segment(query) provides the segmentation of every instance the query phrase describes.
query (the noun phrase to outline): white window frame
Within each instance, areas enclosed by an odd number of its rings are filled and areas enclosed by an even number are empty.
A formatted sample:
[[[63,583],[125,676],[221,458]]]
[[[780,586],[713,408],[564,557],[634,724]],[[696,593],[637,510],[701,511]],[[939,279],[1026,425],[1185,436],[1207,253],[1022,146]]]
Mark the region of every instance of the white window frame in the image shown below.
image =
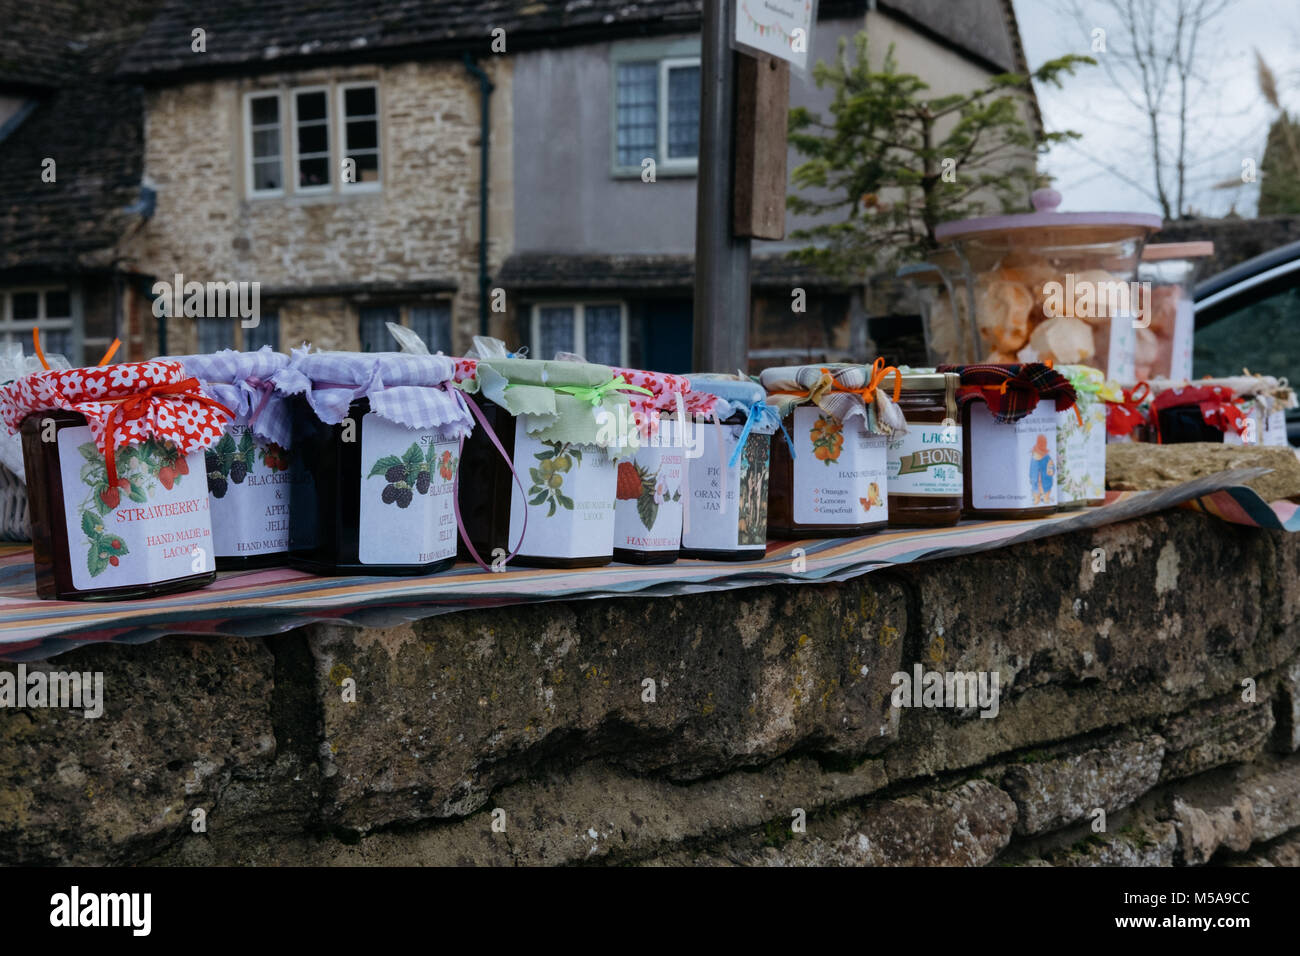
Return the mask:
[[[0,291],[0,340],[10,336],[21,344],[29,340],[33,324],[43,332],[47,330],[72,331],[71,339],[74,350],[79,353],[84,347],[82,330],[78,321],[78,303],[76,291],[66,286],[56,285],[6,287]],[[24,293],[36,293],[38,297],[37,319],[15,319],[13,312],[13,296]],[[50,292],[68,294],[70,316],[48,319],[46,300]],[[75,360],[75,356],[68,356],[70,361]],[[46,343],[42,340],[43,350]]]
[[[676,172],[696,171],[698,167],[698,147],[696,157],[672,159],[668,156],[668,129],[670,109],[669,86],[669,73],[672,68],[685,67],[700,67],[702,76],[701,57],[693,57],[664,57],[659,62],[659,96],[658,139],[656,151],[659,156],[658,168]]]
[[[383,103],[381,97],[382,93],[379,81],[351,81],[337,84],[337,154],[339,158],[339,179],[338,186],[340,192],[376,192],[381,190],[385,179],[383,137]],[[369,88],[375,90],[375,102],[376,146],[374,151],[377,158],[378,179],[374,182],[344,182],[342,174],[342,160],[348,158],[347,143],[347,117],[345,97],[348,89]]]
[[[535,349],[540,347],[541,340],[540,327],[540,309],[545,308],[569,308],[573,310],[574,334],[574,352],[586,357],[585,328],[585,310],[589,307],[617,306],[620,311],[620,344],[618,365],[626,367],[628,363],[629,338],[628,333],[628,307],[626,302],[621,300],[593,299],[580,301],[570,300],[543,300],[532,303],[530,307],[530,341]],[[554,356],[533,355],[534,358],[549,360]]]
[[[244,94],[244,138],[246,194],[249,198],[273,198],[285,196],[284,184],[287,180],[285,165],[286,154],[285,143],[285,125],[284,90],[251,90]],[[281,187],[277,189],[255,189],[253,145],[254,139],[254,128],[251,103],[253,99],[275,97],[278,101],[278,123],[280,131],[280,145]]]
[[[308,85],[287,89],[289,99],[292,119],[291,126],[291,171],[292,175],[291,186],[294,194],[306,196],[329,194],[335,191],[337,170],[335,166],[335,156],[333,107],[329,84]],[[301,94],[323,93],[326,113],[324,122],[326,133],[326,161],[329,174],[329,183],[317,186],[301,186],[298,182],[300,171],[299,163],[300,157],[298,146],[298,99]],[[307,121],[314,125],[319,125],[318,120]],[[318,158],[315,153],[311,158]]]

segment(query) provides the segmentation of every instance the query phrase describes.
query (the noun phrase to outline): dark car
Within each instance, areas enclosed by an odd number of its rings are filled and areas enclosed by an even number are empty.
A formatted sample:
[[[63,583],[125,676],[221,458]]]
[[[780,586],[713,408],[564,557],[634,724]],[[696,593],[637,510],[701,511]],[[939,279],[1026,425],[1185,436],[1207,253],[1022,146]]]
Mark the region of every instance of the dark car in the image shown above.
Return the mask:
[[[1233,267],[1198,284],[1194,291],[1196,314],[1193,365],[1193,377],[1241,375],[1243,369],[1287,379],[1294,387],[1300,384],[1300,241],[1274,250]],[[1287,410],[1288,441],[1294,446],[1300,446],[1300,409]]]

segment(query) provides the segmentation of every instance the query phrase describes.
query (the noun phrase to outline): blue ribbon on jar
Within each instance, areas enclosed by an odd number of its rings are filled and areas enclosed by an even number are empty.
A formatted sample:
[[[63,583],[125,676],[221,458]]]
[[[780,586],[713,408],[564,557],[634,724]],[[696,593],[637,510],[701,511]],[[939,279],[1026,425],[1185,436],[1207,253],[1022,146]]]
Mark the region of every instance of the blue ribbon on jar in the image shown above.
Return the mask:
[[[796,457],[793,443],[781,420],[777,417],[777,413],[773,407],[766,404],[765,399],[759,399],[750,406],[745,424],[740,435],[736,446],[728,463],[728,468],[734,468],[738,462],[742,451],[753,428],[762,423],[764,419],[774,418],[789,447],[792,459]]]

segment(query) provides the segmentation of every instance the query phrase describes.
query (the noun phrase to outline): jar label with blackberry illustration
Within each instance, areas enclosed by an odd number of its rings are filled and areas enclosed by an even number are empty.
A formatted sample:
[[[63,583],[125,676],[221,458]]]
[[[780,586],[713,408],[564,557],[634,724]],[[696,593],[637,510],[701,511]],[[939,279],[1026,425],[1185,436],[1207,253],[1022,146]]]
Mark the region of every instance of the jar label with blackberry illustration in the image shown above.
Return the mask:
[[[700,457],[688,461],[687,511],[684,516],[683,547],[694,550],[732,551],[765,549],[766,544],[770,435],[751,432],[735,468],[728,464],[743,427],[707,425],[701,430]]]
[[[962,442],[960,425],[952,422],[948,424],[909,423],[906,433],[888,438],[888,490],[891,495],[926,497],[960,498],[963,491]]]
[[[216,555],[222,557],[244,557],[286,551],[288,542],[290,494],[290,454],[278,445],[256,438],[246,425],[232,424],[216,445],[206,451],[205,458],[211,502],[213,538]]]
[[[1105,404],[1099,401],[1093,401],[1077,415],[1074,408],[1057,413],[1058,491],[1058,502],[1063,505],[1076,501],[1097,500],[1105,497],[1106,438]]]
[[[857,415],[844,424],[813,405],[794,408],[792,439],[796,445],[793,466],[793,513],[795,523],[809,525],[852,525],[882,522],[888,519],[887,444],[885,437],[869,433],[862,418]]]
[[[982,402],[973,402],[970,411],[970,453],[971,499],[973,508],[996,510],[1054,506],[1058,504],[1056,413],[1054,401],[1039,401],[1034,410],[1014,424],[996,422],[988,406]]]
[[[455,557],[457,540],[453,490],[459,459],[459,441],[435,428],[412,429],[368,412],[362,419],[360,431],[362,464],[359,515],[358,558],[362,564],[389,565],[424,565]]]
[[[616,529],[615,548],[641,551],[676,551],[681,543],[685,449],[674,439],[676,422],[665,419],[660,422],[659,447],[641,447],[631,458],[617,462]]]
[[[520,415],[517,422],[512,459],[527,496],[527,529],[518,553],[523,555],[556,558],[585,558],[611,555],[615,538],[615,499],[617,471],[605,448],[594,445],[539,440],[526,433],[526,416]],[[509,547],[514,549],[524,531],[524,508],[520,504],[518,490],[512,482],[509,539]]]
[[[174,445],[151,438],[140,444],[123,445],[114,450],[118,482],[109,486],[105,461],[87,425],[59,429],[57,440],[73,587],[85,590],[158,583],[213,570],[213,546],[203,452],[179,453]]]

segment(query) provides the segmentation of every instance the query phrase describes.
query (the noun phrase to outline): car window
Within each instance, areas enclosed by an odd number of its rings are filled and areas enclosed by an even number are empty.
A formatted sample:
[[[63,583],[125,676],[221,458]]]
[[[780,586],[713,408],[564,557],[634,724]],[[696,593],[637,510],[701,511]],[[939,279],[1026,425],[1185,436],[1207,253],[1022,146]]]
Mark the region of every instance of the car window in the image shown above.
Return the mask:
[[[1196,330],[1193,351],[1193,377],[1239,375],[1245,367],[1252,372],[1284,377],[1294,385],[1300,384],[1300,275],[1295,275],[1287,287],[1272,289],[1259,298],[1235,309]]]

